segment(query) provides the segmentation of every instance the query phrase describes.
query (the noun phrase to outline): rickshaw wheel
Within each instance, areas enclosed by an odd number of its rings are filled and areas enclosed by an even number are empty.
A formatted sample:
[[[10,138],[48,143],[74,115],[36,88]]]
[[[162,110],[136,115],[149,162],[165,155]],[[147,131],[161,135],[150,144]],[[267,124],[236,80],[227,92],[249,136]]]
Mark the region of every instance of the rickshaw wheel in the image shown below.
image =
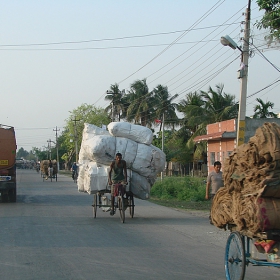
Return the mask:
[[[245,250],[244,245],[243,238],[239,232],[232,232],[229,236],[227,240],[226,248],[225,253],[225,265],[226,279],[229,280],[242,280],[244,279],[245,271],[246,257],[245,259]]]
[[[134,200],[133,195],[129,195],[128,202],[128,204],[130,216],[132,219],[134,216]]]
[[[123,224],[125,220],[125,213],[124,200],[123,196],[119,196],[118,199],[118,206],[120,214],[120,218],[122,222]]]
[[[93,214],[94,218],[96,218],[97,208],[97,194],[94,194],[93,201],[93,206],[92,204],[93,208]]]

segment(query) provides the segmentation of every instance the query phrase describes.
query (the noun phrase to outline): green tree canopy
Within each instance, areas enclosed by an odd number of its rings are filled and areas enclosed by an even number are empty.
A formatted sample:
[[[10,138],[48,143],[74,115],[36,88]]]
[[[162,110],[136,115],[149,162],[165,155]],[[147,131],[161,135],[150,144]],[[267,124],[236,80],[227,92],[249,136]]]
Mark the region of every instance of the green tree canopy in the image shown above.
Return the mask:
[[[280,36],[280,0],[258,0],[256,1],[259,7],[259,10],[263,10],[265,11],[264,15],[260,21],[257,21],[257,26],[260,30],[262,28],[266,29],[269,29],[269,34],[270,34],[269,38],[266,38],[270,41],[274,40],[272,39],[277,39],[279,42]]]
[[[83,104],[78,107],[72,111],[70,111],[70,116],[66,121],[66,125],[64,130],[59,138],[59,141],[61,144],[60,148],[66,150],[62,158],[67,163],[65,164],[69,165],[71,161],[75,161],[75,144],[77,140],[78,152],[79,153],[80,144],[81,146],[83,128],[85,123],[93,124],[99,127],[103,125],[108,125],[110,122],[110,118],[104,109],[96,107],[93,105]]]
[[[274,105],[275,104],[269,101],[267,102],[263,102],[263,100],[259,98],[255,99],[260,103],[254,106],[254,113],[253,118],[277,118],[277,114],[276,114],[269,110],[269,109],[273,109]]]

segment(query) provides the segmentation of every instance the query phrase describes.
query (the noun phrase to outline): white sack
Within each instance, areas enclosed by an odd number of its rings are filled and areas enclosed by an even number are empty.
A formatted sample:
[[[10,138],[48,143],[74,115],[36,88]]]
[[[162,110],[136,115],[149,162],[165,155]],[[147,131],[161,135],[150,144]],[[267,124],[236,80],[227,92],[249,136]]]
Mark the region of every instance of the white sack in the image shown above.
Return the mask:
[[[108,176],[109,166],[104,165],[93,162],[89,162],[79,166],[78,189],[79,192],[86,192],[90,194],[94,194],[99,191],[110,190],[110,186],[108,184]],[[129,169],[127,170],[128,176],[128,184],[126,187],[126,191],[131,190],[135,197],[145,200],[149,198],[150,189],[154,182],[154,179],[150,180],[140,175],[136,172],[134,172]]]
[[[109,135],[109,132],[106,130],[96,126],[92,124],[84,123],[84,127],[83,131],[82,140],[87,140],[93,137],[93,136],[100,135]]]
[[[83,168],[84,170],[82,174],[79,174],[80,181],[78,180],[78,190],[82,189],[82,188],[79,188],[79,183],[80,185],[83,180],[83,192],[86,192],[90,194],[95,193],[99,192],[98,191],[106,189],[106,188],[108,184],[108,171],[107,173],[108,166],[105,166],[101,164],[99,164],[95,162],[88,162],[90,163],[84,165]]]
[[[131,124],[127,122],[111,122],[108,126],[108,130],[109,132],[112,136],[121,137],[127,138],[137,142],[150,145],[151,144],[153,139],[153,135],[152,131],[148,128],[140,125],[137,125]]]
[[[99,135],[92,138],[82,142],[80,156],[80,160],[88,159],[106,165],[110,165],[115,158],[115,154],[118,152],[122,153],[123,157],[127,164],[127,167],[138,173],[143,176],[148,177],[155,177],[159,173],[164,170],[165,162],[165,154],[161,150],[156,147],[152,145],[148,145],[137,143],[129,139],[119,137],[115,137],[104,135]]]

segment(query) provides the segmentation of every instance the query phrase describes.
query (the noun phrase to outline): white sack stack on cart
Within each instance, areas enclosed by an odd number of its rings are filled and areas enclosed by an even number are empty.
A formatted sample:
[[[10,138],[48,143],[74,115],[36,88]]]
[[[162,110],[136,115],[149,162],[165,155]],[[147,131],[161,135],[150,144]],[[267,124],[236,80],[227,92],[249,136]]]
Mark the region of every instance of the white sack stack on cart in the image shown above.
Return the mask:
[[[109,132],[112,136],[121,137],[127,138],[139,143],[141,143],[149,145],[152,143],[153,138],[153,134],[151,130],[145,127],[139,125],[135,125],[125,122],[111,122],[108,126],[108,130]]]
[[[144,199],[149,199],[150,189],[156,180],[157,174],[164,170],[165,162],[165,155],[161,150],[154,146],[136,142],[135,140],[140,141],[146,141],[151,138],[152,132],[148,128],[123,122],[124,123],[110,123],[108,126],[110,134],[115,134],[120,135],[120,131],[123,136],[127,135],[129,137],[118,137],[114,135],[108,135],[108,132],[90,124],[85,124],[79,157],[79,166],[78,189],[81,192],[85,192],[92,194],[98,191],[106,189],[107,181],[107,174],[110,164],[115,159],[115,155],[118,151],[123,155],[123,159],[127,162],[128,173],[130,185],[130,189],[137,198]],[[137,128],[141,129],[141,136],[140,138]],[[120,129],[123,124],[124,130]]]

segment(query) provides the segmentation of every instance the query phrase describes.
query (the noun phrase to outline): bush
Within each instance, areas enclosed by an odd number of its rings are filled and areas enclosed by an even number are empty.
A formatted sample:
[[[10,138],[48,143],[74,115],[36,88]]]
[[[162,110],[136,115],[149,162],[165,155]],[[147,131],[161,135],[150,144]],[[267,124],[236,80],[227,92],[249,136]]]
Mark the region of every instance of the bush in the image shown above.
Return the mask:
[[[205,201],[205,183],[203,178],[191,177],[187,176],[185,177],[165,177],[162,181],[158,179],[151,189],[151,195],[158,199],[176,199],[182,201]]]

